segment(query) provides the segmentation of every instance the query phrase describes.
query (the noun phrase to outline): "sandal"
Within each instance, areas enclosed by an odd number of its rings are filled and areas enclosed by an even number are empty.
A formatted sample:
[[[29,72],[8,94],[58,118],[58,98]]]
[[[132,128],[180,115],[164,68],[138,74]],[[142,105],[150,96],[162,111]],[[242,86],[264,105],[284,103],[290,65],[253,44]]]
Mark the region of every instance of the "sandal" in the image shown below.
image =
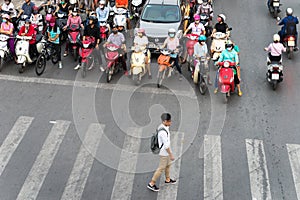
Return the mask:
[[[68,56],[68,53],[66,51],[63,55],[64,57]]]
[[[242,96],[242,92],[240,90],[238,93],[238,96]]]

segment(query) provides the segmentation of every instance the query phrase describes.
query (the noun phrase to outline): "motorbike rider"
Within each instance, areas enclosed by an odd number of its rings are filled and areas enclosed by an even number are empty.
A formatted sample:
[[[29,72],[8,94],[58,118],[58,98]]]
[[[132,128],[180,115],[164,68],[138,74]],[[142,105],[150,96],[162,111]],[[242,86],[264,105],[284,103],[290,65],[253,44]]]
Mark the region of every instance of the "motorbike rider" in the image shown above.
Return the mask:
[[[204,0],[201,2],[203,3],[199,5],[197,10],[196,14],[200,15],[203,14],[208,14],[206,15],[210,16],[210,20],[212,20],[213,16],[213,10],[212,6],[208,3],[208,0]]]
[[[194,17],[194,22],[190,24],[186,30],[183,35],[185,36],[187,34],[189,30],[192,30],[192,34],[196,34],[200,36],[201,35],[205,35],[206,31],[205,33],[205,28],[203,24],[201,23],[200,22],[200,16],[197,14],[195,14]]]
[[[47,30],[48,40],[51,44],[52,42],[53,47],[55,50],[57,54],[58,62],[58,66],[60,69],[64,66],[62,66],[61,56],[61,52],[60,35],[60,31],[58,25],[57,25],[55,17],[52,17],[50,20],[48,29]]]
[[[30,19],[26,19],[25,22],[25,23],[20,29],[18,35],[23,36],[31,36],[32,38],[29,42],[29,54],[31,58],[36,57],[37,57],[38,54],[36,46],[36,30],[35,32],[34,27],[31,23]]]
[[[71,8],[70,4],[68,0],[61,0],[60,3],[59,2],[56,6],[56,9],[54,13],[54,14],[60,11],[65,13],[70,14],[71,9],[69,8]]]
[[[96,24],[95,24],[98,28],[99,26],[99,24],[96,12],[95,11],[91,11],[89,14],[89,15],[86,20],[87,21],[83,22],[84,26],[85,27],[89,25],[89,22],[92,17],[93,21],[95,17],[96,19]]]
[[[14,39],[12,36],[13,36],[14,27],[13,25],[10,21],[10,16],[8,14],[4,14],[2,17],[3,22],[1,23],[0,32],[1,34],[5,34],[11,37],[9,38],[7,43],[10,50],[12,56],[13,55],[15,57]]]
[[[149,42],[147,37],[145,33],[145,30],[141,28],[140,28],[137,30],[137,34],[134,39],[134,46],[139,47],[143,47],[140,49],[146,49],[148,45]],[[148,63],[148,53],[150,53],[149,50],[145,50],[144,52],[145,56],[145,62],[147,69],[149,77],[150,80],[152,78],[150,66],[150,63]]]
[[[272,61],[281,62],[281,56],[282,52],[286,52],[286,48],[284,47],[282,43],[280,43],[280,36],[278,34],[274,34],[273,37],[273,43],[270,43],[269,46],[264,48],[265,51],[270,52],[268,53],[268,57],[270,61],[270,62],[268,60],[267,65],[269,65]]]
[[[238,96],[242,96],[242,92],[240,86],[240,78],[238,77],[237,70],[236,66],[237,67],[239,63],[239,60],[237,52],[234,50],[234,46],[232,42],[229,39],[225,45],[225,47],[226,49],[222,51],[222,52],[218,61],[217,65],[219,65],[219,62],[227,61],[236,63],[235,64],[235,67],[233,67],[234,73],[234,81],[237,87],[238,91]],[[219,69],[216,74],[215,84],[215,88],[214,93],[216,94],[218,91],[218,85],[219,73]]]
[[[31,0],[25,0],[25,2],[23,4],[21,9],[18,14],[17,18],[18,18],[23,14],[28,16],[29,17],[30,17],[33,11],[33,9],[35,5],[32,1],[31,3]]]
[[[38,26],[42,26],[43,24],[43,17],[39,12],[39,8],[35,6],[31,16],[30,17],[31,22],[32,24],[36,24]]]
[[[287,8],[286,11],[286,15],[288,15],[279,22],[278,21],[278,25],[283,25],[281,29],[278,33],[280,36],[281,41],[282,43],[286,35],[294,35],[295,37],[295,47],[294,49],[295,51],[298,50],[297,43],[297,37],[298,35],[296,25],[297,24],[299,23],[298,18],[293,16],[293,9],[291,8]]]
[[[17,27],[16,23],[15,23],[17,19],[17,13],[15,9],[14,4],[10,1],[12,0],[5,0],[1,7],[0,8],[1,13],[3,11],[10,15],[12,23],[13,23],[15,27]]]
[[[78,14],[78,12],[77,8],[73,8],[72,13],[71,11],[71,15],[69,15],[66,26],[62,29],[65,30],[66,30],[68,26],[69,27],[73,25],[77,25],[77,26],[82,28],[83,30],[84,26],[83,27],[82,22],[81,18]],[[66,43],[66,45],[64,55],[65,58],[68,54],[69,42],[69,41],[67,38]]]
[[[206,42],[206,36],[202,35],[200,35],[198,39],[198,44],[197,42],[194,46],[194,52],[193,57],[195,58],[194,65],[196,66],[199,61],[202,57],[205,57],[204,65],[206,73],[207,79],[207,83],[211,85],[212,84],[210,80],[209,74],[208,59],[209,59],[208,54],[208,50]],[[193,71],[192,73],[192,79],[193,77]]]
[[[91,16],[89,19],[89,25],[84,28],[83,39],[84,41],[87,36],[95,37],[95,45],[94,43],[95,49],[94,47],[93,53],[95,60],[96,63],[97,61],[101,68],[102,62],[102,61],[99,49],[100,39],[100,31],[98,27],[96,26],[97,22],[97,18],[95,16]],[[79,58],[79,63],[74,69],[76,70],[80,68],[81,64],[81,58]],[[87,69],[89,70],[93,69],[93,65],[92,65]]]
[[[219,14],[217,18],[217,22],[218,21],[215,25],[212,32],[212,37],[213,35],[213,34],[217,32],[221,32],[227,34],[229,30],[228,25],[225,23],[226,17],[224,14]]]
[[[174,37],[176,36],[176,30],[174,28],[170,28],[168,31],[168,36],[165,40],[161,48],[163,48],[168,47],[166,48],[172,51],[178,51],[178,46],[180,45],[178,37]],[[182,71],[180,66],[179,65],[179,60],[178,53],[175,58],[171,56],[170,62],[174,61],[174,64],[180,75],[179,78],[179,80],[182,80]],[[171,75],[170,73],[169,76]]]
[[[99,2],[99,6],[96,10],[96,14],[99,22],[107,22],[109,15],[109,9],[106,5],[106,4],[105,0],[100,0]]]
[[[128,73],[126,63],[126,56],[127,58],[126,51],[125,39],[124,34],[118,31],[118,28],[115,24],[112,29],[112,33],[109,36],[106,42],[103,46],[106,47],[107,44],[112,43],[120,47],[119,50],[119,54],[123,56],[120,56],[119,58],[122,63],[123,69],[124,69],[124,73],[127,77]]]

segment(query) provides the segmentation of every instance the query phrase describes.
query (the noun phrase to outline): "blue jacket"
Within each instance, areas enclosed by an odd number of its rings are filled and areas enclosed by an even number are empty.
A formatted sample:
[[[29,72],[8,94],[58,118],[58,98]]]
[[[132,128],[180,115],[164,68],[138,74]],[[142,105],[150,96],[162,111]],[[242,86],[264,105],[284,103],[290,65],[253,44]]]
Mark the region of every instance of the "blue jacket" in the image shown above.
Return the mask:
[[[284,34],[286,30],[286,26],[288,22],[288,21],[293,20],[294,20],[294,21],[297,25],[299,23],[298,18],[290,15],[291,16],[288,16],[282,19],[278,24],[278,25],[282,25],[284,26],[280,29],[283,31]],[[296,31],[297,33],[297,30]]]
[[[218,62],[226,61],[235,62],[237,65],[239,62],[239,60],[237,52],[233,49],[234,50],[229,51],[226,49],[224,50],[223,50],[219,58]]]

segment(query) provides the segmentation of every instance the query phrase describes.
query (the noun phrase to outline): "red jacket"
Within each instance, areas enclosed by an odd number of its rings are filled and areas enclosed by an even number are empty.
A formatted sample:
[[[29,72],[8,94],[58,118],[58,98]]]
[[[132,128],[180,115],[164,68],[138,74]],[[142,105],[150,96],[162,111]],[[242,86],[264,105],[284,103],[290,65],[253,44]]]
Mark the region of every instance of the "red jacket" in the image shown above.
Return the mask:
[[[32,36],[32,38],[29,42],[29,44],[34,44],[36,41],[36,32],[33,26],[30,24],[28,31],[25,35],[26,36]],[[25,33],[25,26],[22,26],[18,34],[19,35],[21,36],[22,33]]]

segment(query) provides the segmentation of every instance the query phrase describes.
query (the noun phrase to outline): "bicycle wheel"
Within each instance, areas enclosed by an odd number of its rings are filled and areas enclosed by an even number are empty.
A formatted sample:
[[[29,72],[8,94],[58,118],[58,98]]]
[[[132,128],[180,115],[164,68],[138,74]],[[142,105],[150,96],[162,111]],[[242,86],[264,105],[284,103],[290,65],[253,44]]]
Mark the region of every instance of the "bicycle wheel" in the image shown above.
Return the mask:
[[[37,75],[38,76],[42,75],[45,70],[46,64],[46,59],[44,54],[43,54],[39,55],[39,56],[36,62],[35,71]]]

